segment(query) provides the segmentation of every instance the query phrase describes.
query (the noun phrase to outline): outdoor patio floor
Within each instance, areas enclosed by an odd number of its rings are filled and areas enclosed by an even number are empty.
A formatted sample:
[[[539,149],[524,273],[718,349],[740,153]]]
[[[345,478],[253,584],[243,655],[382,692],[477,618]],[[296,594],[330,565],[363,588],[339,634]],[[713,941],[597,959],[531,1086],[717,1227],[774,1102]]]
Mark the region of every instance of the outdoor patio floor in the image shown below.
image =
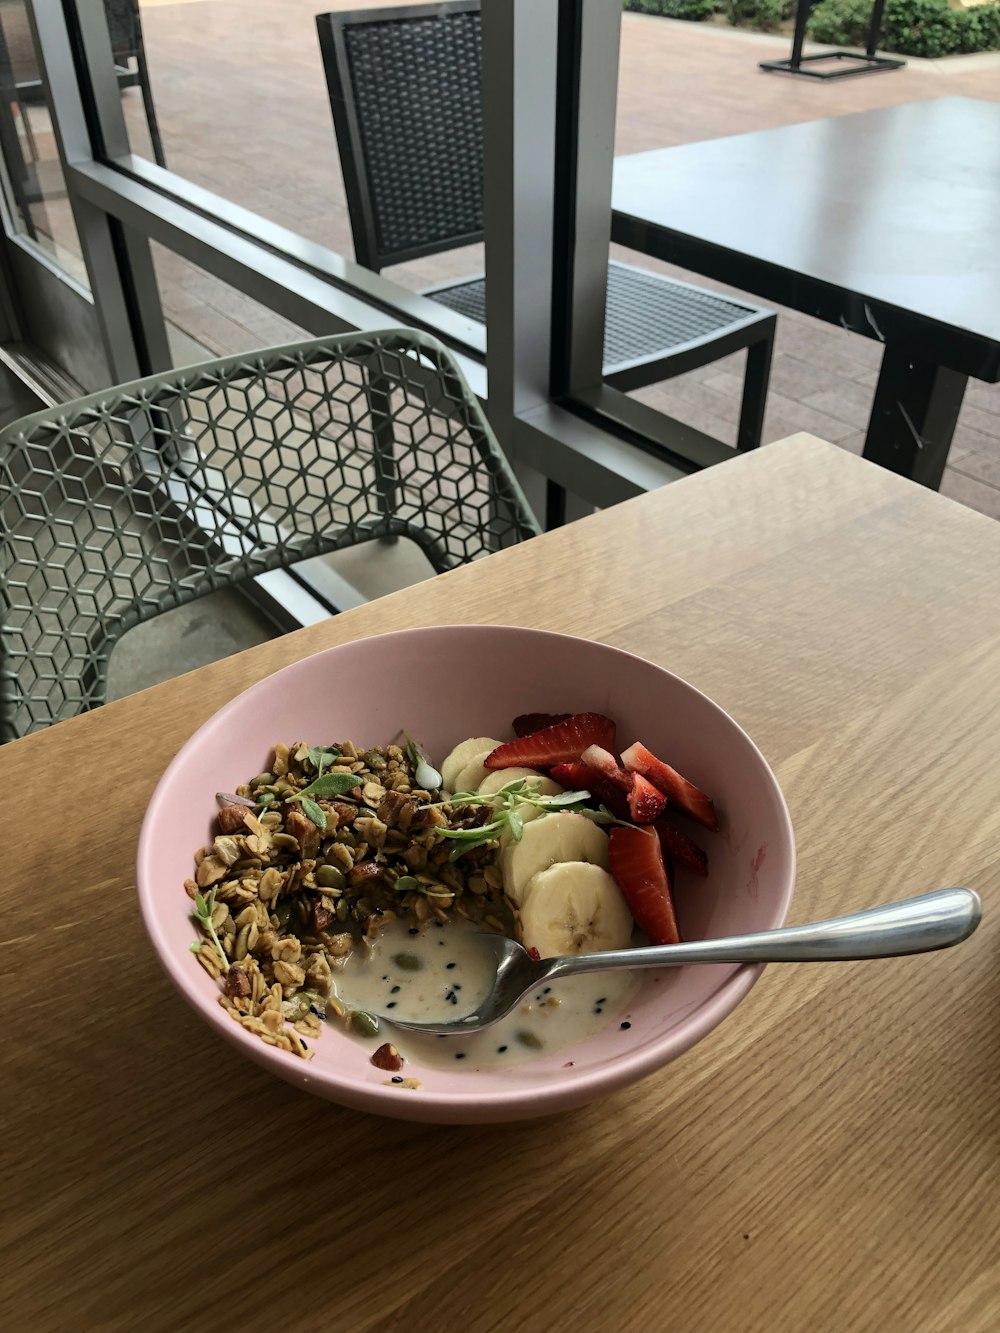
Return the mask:
[[[337,153],[315,30],[316,0],[142,0],[142,16],[151,77],[169,169],[334,250],[353,255]],[[1000,101],[1000,56],[962,57],[937,62],[913,61],[897,72],[826,82],[762,73],[757,61],[787,53],[788,40],[629,13],[623,14],[617,152],[621,154],[931,98],[959,95]],[[803,429],[860,453],[881,354],[879,344],[791,311],[781,310],[764,438],[767,442]],[[172,323],[213,355],[241,351],[301,336],[301,331],[228,286],[155,246],[164,309]],[[1000,387],[970,381],[942,492],[1000,519]],[[743,368],[735,357],[640,393],[643,400],[726,441],[734,440]],[[483,261],[478,246],[389,270],[386,274],[413,288],[476,271]],[[148,153],[138,89],[124,95],[134,151]],[[199,350],[179,341],[193,360]]]

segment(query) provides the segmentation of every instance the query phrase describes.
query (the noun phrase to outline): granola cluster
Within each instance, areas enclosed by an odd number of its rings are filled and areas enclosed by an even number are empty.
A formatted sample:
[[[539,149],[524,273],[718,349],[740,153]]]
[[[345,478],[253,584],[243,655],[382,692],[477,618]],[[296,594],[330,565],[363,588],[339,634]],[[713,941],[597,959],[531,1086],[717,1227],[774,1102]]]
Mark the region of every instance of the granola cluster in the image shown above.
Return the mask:
[[[317,1036],[327,1015],[356,1021],[332,993],[335,972],[387,922],[403,915],[418,926],[456,914],[502,931],[510,926],[494,844],[470,845],[456,861],[449,858],[456,844],[443,838],[442,830],[473,829],[488,817],[485,807],[442,804],[435,793],[416,787],[414,767],[405,751],[396,745],[359,750],[349,740],[318,749],[299,742],[276,745],[270,767],[220,801],[217,836],[195,855],[195,876],[184,883],[204,938],[192,946],[205,969],[223,985],[220,1001],[236,1020],[267,1043],[309,1058],[308,1038]],[[322,792],[335,786],[347,788],[330,796]]]

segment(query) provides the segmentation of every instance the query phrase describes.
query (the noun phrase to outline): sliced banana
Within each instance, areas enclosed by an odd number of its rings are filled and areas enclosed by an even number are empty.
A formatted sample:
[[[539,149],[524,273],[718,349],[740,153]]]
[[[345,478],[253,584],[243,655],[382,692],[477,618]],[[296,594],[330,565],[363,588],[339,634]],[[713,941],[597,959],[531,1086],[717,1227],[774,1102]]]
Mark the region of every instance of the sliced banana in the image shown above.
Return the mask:
[[[532,792],[541,795],[558,795],[565,789],[552,779],[531,768],[513,767],[508,769],[488,770],[487,775],[479,784],[478,791],[483,794],[495,794],[511,783],[523,779],[530,779]]]
[[[521,906],[528,881],[541,871],[561,862],[589,862],[607,869],[609,865],[608,836],[600,827],[581,814],[569,812],[547,813],[540,819],[536,818],[525,825],[520,841],[507,840],[502,848],[500,863],[505,893],[516,906]]]
[[[475,792],[479,790],[480,784],[492,770],[487,769],[484,762],[486,757],[495,747],[489,744],[487,748],[477,751],[470,760],[456,775],[454,788],[448,789],[457,792]]]
[[[487,737],[473,737],[458,744],[450,753],[440,766],[443,787],[447,791],[452,792],[464,789],[456,785],[456,780],[461,772],[479,755],[488,753],[502,743]]]
[[[564,861],[535,874],[526,886],[520,911],[521,940],[526,948],[535,948],[542,957],[599,952],[627,947],[631,940],[633,920],[625,899],[614,879],[606,870],[596,865]]]

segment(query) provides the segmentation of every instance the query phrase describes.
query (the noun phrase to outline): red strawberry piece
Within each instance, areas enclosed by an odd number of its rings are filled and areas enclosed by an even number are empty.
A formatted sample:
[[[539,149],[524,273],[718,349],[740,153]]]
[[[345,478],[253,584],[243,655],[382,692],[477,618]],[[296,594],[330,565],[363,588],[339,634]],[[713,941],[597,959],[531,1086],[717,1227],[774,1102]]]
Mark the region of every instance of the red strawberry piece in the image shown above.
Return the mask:
[[[681,831],[671,824],[665,817],[661,816],[654,821],[654,827],[659,837],[664,855],[704,878],[708,873],[708,859],[705,852]]]
[[[650,824],[661,814],[666,804],[666,798],[656,787],[640,774],[632,774],[632,784],[627,796],[627,800],[632,819],[637,824],[645,825]]]
[[[712,799],[668,765],[659,759],[640,743],[636,742],[621,754],[622,760],[627,770],[639,773],[651,782],[665,795],[670,803],[706,827],[714,831],[720,828]]]
[[[588,765],[579,760],[573,763],[555,765],[549,771],[551,777],[569,790],[588,790],[596,802],[604,805],[619,819],[629,819],[631,815],[624,791]]]
[[[652,828],[624,827],[619,826],[612,829],[609,838],[610,869],[624,895],[635,920],[653,944],[672,944],[680,941],[672,897],[671,876],[656,833]]]
[[[597,744],[592,744],[582,753],[581,760],[624,791],[629,792],[632,786],[632,776],[619,766],[612,753]]]
[[[611,719],[596,713],[579,713],[571,716],[563,721],[498,747],[484,759],[485,767],[492,770],[518,766],[541,768],[577,760],[589,745],[596,744],[613,749],[615,741],[615,724]]]
[[[513,720],[512,728],[516,736],[520,738],[530,735],[536,732],[569,719],[573,715],[565,713],[550,714],[546,713],[528,713],[517,717]]]

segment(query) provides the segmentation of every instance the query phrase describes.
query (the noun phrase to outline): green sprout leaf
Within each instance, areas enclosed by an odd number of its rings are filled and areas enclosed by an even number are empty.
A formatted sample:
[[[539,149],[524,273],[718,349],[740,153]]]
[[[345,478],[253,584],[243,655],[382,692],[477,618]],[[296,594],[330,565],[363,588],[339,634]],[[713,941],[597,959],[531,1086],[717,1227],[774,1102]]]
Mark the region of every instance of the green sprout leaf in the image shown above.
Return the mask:
[[[321,832],[325,832],[327,827],[327,822],[325,813],[322,808],[311,799],[300,794],[301,803],[303,812],[314,824]]]
[[[310,747],[308,752],[310,762],[319,775],[333,763],[340,762],[343,756],[337,751],[329,747]]]
[[[325,798],[344,794],[364,784],[362,779],[359,775],[351,774],[330,773],[319,777],[310,784],[287,798],[289,801],[300,800],[306,797],[321,797]]]
[[[512,808],[507,815],[507,823],[512,837],[515,842],[520,842],[523,836],[524,824],[523,819],[519,813]]]
[[[211,920],[216,898],[216,890],[214,887],[205,898],[200,893],[196,894],[194,901],[195,906],[194,914],[202,928],[210,937],[217,950],[223,965],[224,970],[228,971],[230,962],[223,948],[216,930]],[[191,946],[191,951],[197,953],[201,951],[201,943]]]

